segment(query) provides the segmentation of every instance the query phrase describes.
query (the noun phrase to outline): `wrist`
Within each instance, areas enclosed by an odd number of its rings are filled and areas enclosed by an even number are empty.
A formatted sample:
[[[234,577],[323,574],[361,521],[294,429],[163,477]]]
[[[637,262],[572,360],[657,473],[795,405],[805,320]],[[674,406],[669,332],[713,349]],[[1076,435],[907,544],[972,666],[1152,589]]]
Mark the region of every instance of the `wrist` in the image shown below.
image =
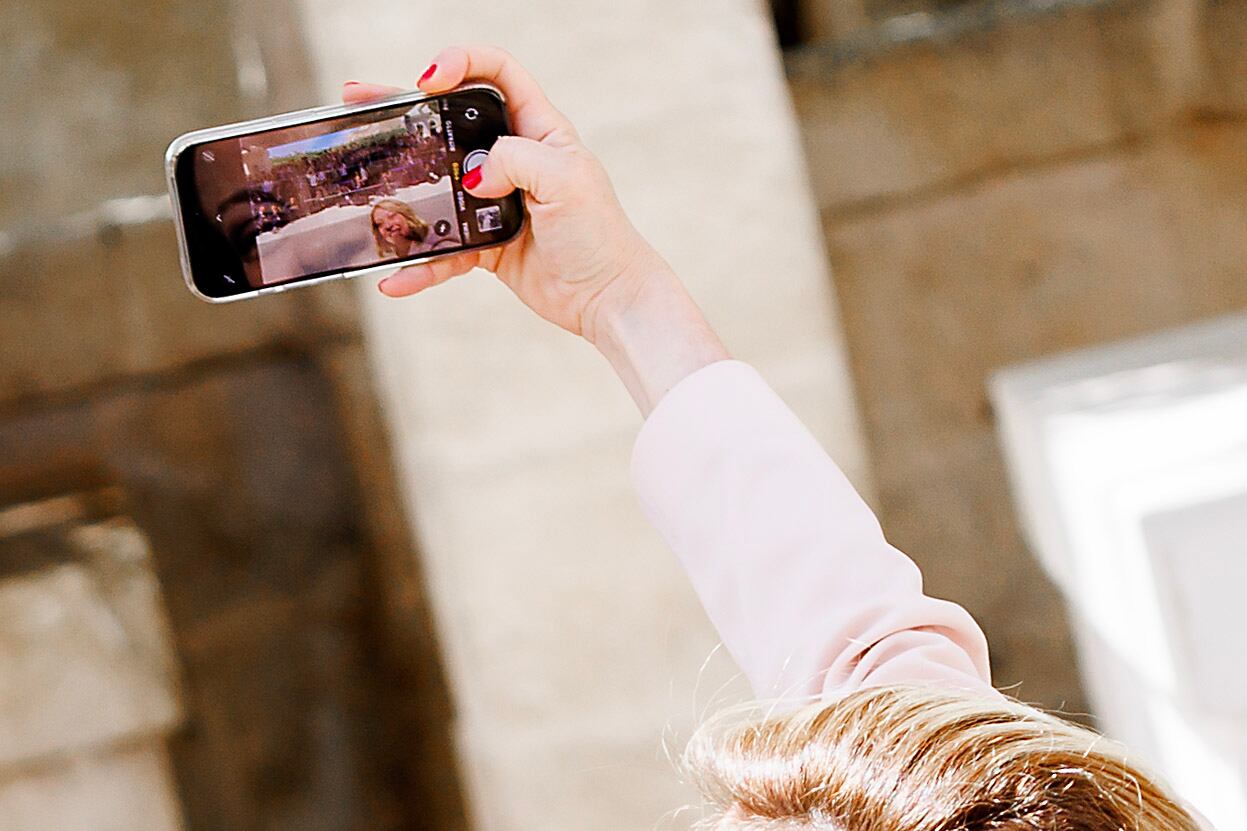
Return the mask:
[[[617,274],[585,305],[580,321],[581,335],[601,351],[604,345],[608,348],[620,328],[631,324],[634,319],[644,315],[654,296],[682,289],[673,270],[657,253],[642,243],[625,268]]]
[[[626,386],[643,414],[647,416],[665,393],[681,380],[706,365],[729,358],[729,354],[673,270],[656,252],[648,248],[595,299],[583,329],[585,336],[608,360]]]

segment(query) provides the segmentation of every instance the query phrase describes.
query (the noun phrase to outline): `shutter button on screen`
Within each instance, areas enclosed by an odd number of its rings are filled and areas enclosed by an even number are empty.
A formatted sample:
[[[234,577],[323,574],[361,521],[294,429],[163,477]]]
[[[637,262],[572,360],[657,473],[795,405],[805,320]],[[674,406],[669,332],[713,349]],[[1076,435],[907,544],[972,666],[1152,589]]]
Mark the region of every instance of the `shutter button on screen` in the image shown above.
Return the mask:
[[[464,159],[463,166],[464,173],[470,172],[483,164],[488,154],[488,150],[479,149],[469,152]]]

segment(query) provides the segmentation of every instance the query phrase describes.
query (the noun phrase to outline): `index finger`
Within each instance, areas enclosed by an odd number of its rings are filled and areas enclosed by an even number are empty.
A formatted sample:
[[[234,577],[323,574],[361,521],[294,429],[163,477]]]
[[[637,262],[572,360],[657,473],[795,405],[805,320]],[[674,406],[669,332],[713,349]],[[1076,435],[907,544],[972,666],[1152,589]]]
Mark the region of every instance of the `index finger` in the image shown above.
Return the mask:
[[[352,104],[361,103],[395,94],[404,91],[398,87],[354,81],[346,81],[343,86],[342,97],[344,104]]]
[[[552,105],[537,82],[510,53],[496,46],[482,45],[451,46],[439,52],[417,86],[425,92],[439,92],[450,89],[467,80],[482,80],[495,84],[506,96],[516,132],[520,136],[552,144],[560,145],[579,141],[571,122]]]

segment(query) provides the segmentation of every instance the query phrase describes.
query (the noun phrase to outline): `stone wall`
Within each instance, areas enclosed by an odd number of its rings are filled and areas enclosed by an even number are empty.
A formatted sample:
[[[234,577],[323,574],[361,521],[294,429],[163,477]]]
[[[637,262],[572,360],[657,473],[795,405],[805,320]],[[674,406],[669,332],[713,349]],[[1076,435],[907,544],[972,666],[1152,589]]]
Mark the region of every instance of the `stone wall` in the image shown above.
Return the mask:
[[[1014,685],[1021,698],[1080,713],[1084,708],[1062,604],[1021,543],[1007,488],[985,381],[995,369],[1031,358],[1206,318],[1247,305],[1247,181],[1246,38],[1247,4],[1236,0],[1151,0],[1094,4],[935,32],[930,38],[837,51],[812,49],[789,56],[789,72],[844,320],[884,527],[923,567],[930,590],[965,604],[986,627],[998,685]]]
[[[447,728],[452,716],[416,558],[404,523],[350,289],[341,285],[219,307],[199,302],[183,286],[164,190],[163,155],[169,140],[182,131],[312,104],[297,21],[286,3],[247,4],[198,2],[0,4],[0,139],[9,150],[0,161],[0,825],[15,831],[326,829],[462,828],[465,817]],[[11,525],[38,506],[50,511],[74,493],[117,493],[115,504],[69,536]],[[151,547],[125,581],[82,546],[116,521]]]
[[[167,739],[183,721],[171,632],[145,538],[132,523],[119,518],[92,522],[86,510],[66,518],[61,499],[10,508],[0,515],[0,763],[0,826],[15,829],[56,828],[132,828],[136,831],[178,831],[184,827],[173,784]]]

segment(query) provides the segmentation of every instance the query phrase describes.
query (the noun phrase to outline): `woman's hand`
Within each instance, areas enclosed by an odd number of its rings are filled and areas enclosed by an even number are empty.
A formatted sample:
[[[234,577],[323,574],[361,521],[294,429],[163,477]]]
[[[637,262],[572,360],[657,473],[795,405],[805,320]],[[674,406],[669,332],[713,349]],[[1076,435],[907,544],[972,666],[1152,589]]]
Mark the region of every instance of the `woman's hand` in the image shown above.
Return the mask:
[[[462,182],[475,195],[491,199],[522,189],[530,217],[526,230],[507,245],[403,268],[380,283],[381,292],[396,298],[416,293],[480,266],[494,272],[520,299],[542,317],[592,342],[612,365],[645,416],[668,390],[700,367],[730,357],[675,274],[627,220],[602,165],[581,143],[571,123],[553,107],[532,77],[508,53],[494,46],[450,47],[439,53],[417,84],[424,92],[441,93],[469,80],[489,81],[503,91],[517,135],[498,139],[481,168],[480,182]],[[343,89],[344,102],[357,103],[398,92],[397,88],[350,82]]]
[[[480,266],[494,273],[525,303],[544,318],[573,333],[596,341],[596,313],[608,297],[636,292],[639,283],[664,264],[628,221],[601,164],[582,144],[572,124],[552,106],[533,78],[504,50],[489,46],[449,47],[438,54],[417,85],[427,93],[445,92],[466,81],[485,80],[500,88],[507,99],[516,135],[499,138],[481,168],[481,178],[468,189],[477,197],[498,198],[521,188],[531,220],[522,234],[504,246],[404,268],[380,282],[380,291],[394,298],[411,295]],[[397,88],[352,82],[344,85],[343,100],[348,103],[362,102],[397,92]]]

